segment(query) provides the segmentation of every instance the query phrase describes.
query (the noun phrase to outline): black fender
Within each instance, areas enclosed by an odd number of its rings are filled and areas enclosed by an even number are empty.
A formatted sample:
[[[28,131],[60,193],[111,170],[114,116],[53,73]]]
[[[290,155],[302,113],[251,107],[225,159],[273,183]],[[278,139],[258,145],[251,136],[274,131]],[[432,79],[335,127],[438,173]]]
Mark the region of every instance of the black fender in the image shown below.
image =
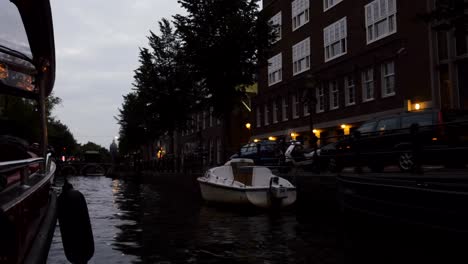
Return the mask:
[[[76,190],[67,182],[65,182],[62,192],[58,198],[58,217],[65,254],[68,260],[72,263],[86,263],[90,260],[94,253],[94,242],[92,230],[86,201],[82,193]]]

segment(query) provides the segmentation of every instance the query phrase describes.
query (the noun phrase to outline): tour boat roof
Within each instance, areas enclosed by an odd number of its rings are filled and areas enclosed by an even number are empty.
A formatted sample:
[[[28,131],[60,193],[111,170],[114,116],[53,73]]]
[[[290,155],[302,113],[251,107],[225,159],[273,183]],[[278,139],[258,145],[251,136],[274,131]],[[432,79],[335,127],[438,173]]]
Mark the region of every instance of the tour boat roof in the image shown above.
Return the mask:
[[[7,56],[20,58],[23,63],[15,63],[15,59],[9,61],[0,57],[0,70],[3,70],[4,76],[9,74],[10,69],[12,74],[19,72],[31,77],[30,87],[12,85],[11,83],[5,82],[0,78],[0,94],[9,94],[34,99],[38,99],[42,88],[47,96],[52,92],[55,79],[55,54],[54,37],[51,10],[49,0],[10,0],[18,9],[19,14],[23,23],[29,45],[31,56],[15,56],[15,50],[11,49],[1,50],[3,54],[7,54]]]

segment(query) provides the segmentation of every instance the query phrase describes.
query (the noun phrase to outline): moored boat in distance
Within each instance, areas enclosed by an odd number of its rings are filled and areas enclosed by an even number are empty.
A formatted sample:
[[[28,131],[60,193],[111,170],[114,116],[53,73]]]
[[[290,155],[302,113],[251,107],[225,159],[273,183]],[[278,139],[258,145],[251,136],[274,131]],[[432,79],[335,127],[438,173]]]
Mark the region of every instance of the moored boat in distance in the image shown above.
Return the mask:
[[[225,165],[209,169],[204,176],[197,179],[199,183],[203,199],[210,202],[224,203],[238,205],[253,205],[262,208],[279,208],[288,206],[294,203],[297,195],[295,186],[285,179],[274,175],[268,167],[259,166],[255,166],[253,160],[247,159],[234,159],[227,162]]]

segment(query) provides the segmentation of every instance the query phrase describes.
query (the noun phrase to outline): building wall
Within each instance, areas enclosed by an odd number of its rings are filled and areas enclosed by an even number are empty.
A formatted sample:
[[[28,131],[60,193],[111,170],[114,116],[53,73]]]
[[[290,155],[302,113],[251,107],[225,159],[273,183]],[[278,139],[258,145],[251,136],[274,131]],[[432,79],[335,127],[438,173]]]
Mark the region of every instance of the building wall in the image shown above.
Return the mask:
[[[324,13],[323,1],[310,1],[310,21],[296,31],[292,30],[291,0],[264,1],[264,15],[270,17],[282,11],[282,39],[274,44],[271,50],[271,57],[282,51],[282,82],[268,87],[268,66],[259,69],[259,94],[253,101],[254,117],[254,137],[281,134],[287,135],[289,131],[308,130],[310,118],[304,114],[303,107],[304,96],[303,91],[312,86],[313,80],[318,80],[325,89],[325,111],[321,113],[312,112],[312,119],[315,128],[330,130],[331,134],[339,133],[339,124],[350,124],[355,126],[368,119],[381,115],[408,110],[406,102],[425,102],[424,107],[432,107],[432,86],[431,77],[432,71],[430,41],[430,30],[427,24],[418,18],[418,14],[427,13],[428,5],[426,0],[397,0],[397,32],[367,45],[365,15],[365,5],[373,1],[367,0],[344,0]],[[344,17],[347,17],[347,54],[325,63],[324,52],[324,28]],[[292,46],[310,36],[311,62],[310,70],[293,77],[292,54]],[[388,61],[395,61],[395,95],[383,98],[381,92],[382,85],[381,72],[381,64]],[[361,74],[368,66],[374,69],[374,101],[363,102]],[[286,97],[289,104],[288,113],[288,121],[280,121],[276,124],[272,124],[273,112],[271,105],[273,100],[281,100]],[[357,103],[353,106],[345,106],[344,77],[352,75],[355,81]],[[331,110],[328,81],[338,80],[339,100],[339,109]],[[292,118],[292,94],[298,94],[301,102],[299,106],[299,119]],[[269,126],[264,125],[264,104],[269,105]],[[257,109],[261,110],[262,125],[258,127],[256,121]]]

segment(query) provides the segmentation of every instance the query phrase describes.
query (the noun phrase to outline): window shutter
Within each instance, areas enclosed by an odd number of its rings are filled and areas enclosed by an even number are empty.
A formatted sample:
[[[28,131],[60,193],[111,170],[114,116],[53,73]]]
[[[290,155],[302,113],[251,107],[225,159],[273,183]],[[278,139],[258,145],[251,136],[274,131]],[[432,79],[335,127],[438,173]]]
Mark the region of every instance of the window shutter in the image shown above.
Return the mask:
[[[368,26],[372,24],[373,24],[374,19],[373,21],[372,4],[371,6],[370,4],[366,6],[366,26]]]

